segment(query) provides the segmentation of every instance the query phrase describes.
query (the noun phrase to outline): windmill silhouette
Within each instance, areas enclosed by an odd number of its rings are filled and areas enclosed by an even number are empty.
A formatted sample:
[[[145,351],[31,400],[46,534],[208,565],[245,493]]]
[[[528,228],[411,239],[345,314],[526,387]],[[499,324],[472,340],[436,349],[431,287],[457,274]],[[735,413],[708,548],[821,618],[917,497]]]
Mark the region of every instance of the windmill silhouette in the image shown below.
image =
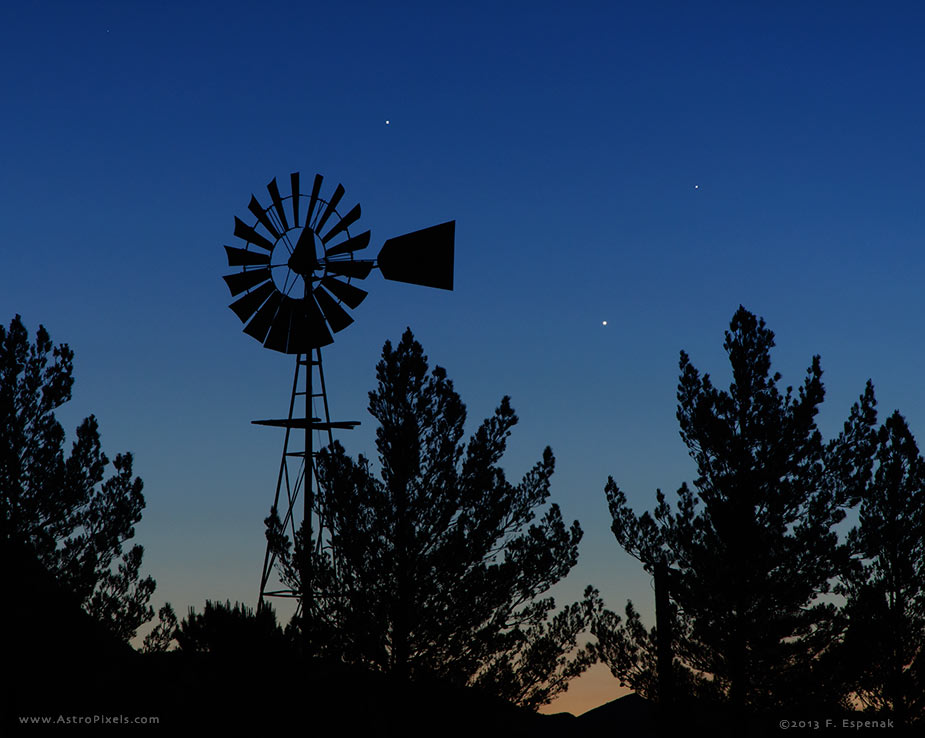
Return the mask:
[[[354,322],[348,310],[355,310],[369,293],[354,283],[366,279],[375,267],[385,279],[450,290],[453,286],[455,220],[385,240],[375,259],[356,258],[371,242],[370,230],[352,236],[350,230],[361,216],[359,203],[342,216],[338,208],[346,191],[339,183],[329,199],[322,197],[323,176],[315,174],[310,195],[301,192],[299,172],[290,174],[291,195],[282,197],[275,177],[267,186],[271,204],[264,207],[253,194],[247,208],[255,219],[251,225],[235,217],[234,234],[245,246],[225,246],[229,266],[241,269],[223,278],[235,300],[229,306],[245,325],[243,331],[271,350],[297,356],[287,418],[252,421],[257,424],[285,428],[282,456],[272,509],[284,512],[281,528],[294,538],[297,528],[297,499],[302,495],[306,541],[312,540],[316,477],[313,461],[312,431],[327,435],[328,444],[333,443],[333,430],[354,428],[359,421],[331,421],[320,350],[333,342],[333,335]],[[269,588],[275,555],[268,540],[261,576],[258,608],[271,596],[297,598],[301,607],[312,593],[284,587]],[[290,450],[294,430],[304,431],[303,450]],[[296,401],[304,396],[304,414]],[[319,540],[325,521],[319,517]],[[304,389],[298,389],[301,375]],[[291,470],[291,461],[299,465]]]

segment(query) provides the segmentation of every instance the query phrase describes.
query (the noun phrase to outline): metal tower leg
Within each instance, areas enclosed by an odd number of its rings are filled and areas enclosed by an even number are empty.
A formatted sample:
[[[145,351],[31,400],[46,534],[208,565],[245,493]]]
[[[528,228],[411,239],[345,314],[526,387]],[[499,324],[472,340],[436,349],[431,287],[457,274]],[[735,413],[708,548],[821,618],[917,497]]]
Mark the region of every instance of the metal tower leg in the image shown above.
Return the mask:
[[[303,493],[302,520],[305,524],[306,544],[315,539],[319,551],[326,522],[314,512],[315,492],[318,487],[317,473],[313,462],[314,452],[312,431],[319,433],[319,443],[323,437],[328,445],[333,444],[333,429],[350,429],[359,424],[355,421],[331,422],[324,377],[321,350],[316,347],[312,353],[297,356],[287,419],[252,421],[257,424],[285,428],[285,434],[282,455],[273,505],[281,517],[282,530],[293,542],[300,523],[296,521],[298,496]],[[300,609],[312,593],[301,592],[302,587],[273,589],[269,585],[276,557],[268,541],[261,577],[258,608],[263,606],[266,597],[274,596],[300,599]],[[290,450],[293,429],[302,429],[304,433],[304,445],[301,450]],[[296,400],[304,396],[304,415],[300,418]],[[297,469],[290,468],[292,459],[300,459]],[[314,519],[318,520],[317,534],[312,538],[315,532]],[[308,572],[302,572],[303,581],[308,578]],[[321,417],[314,416],[317,408]],[[301,376],[303,389],[299,389]]]

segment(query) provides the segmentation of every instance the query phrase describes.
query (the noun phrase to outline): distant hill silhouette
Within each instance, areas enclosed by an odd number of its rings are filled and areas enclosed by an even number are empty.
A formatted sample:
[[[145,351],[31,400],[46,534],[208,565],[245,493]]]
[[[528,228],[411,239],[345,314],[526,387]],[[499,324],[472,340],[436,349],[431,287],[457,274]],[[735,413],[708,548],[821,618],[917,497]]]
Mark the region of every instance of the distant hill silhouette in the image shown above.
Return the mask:
[[[854,713],[835,709],[811,711],[795,710],[790,714],[773,713],[749,715],[741,720],[723,706],[697,702],[677,705],[667,711],[636,694],[629,694],[586,712],[576,718],[569,734],[575,738],[630,738],[657,738],[672,736],[706,736],[727,738],[762,738],[785,735],[789,731],[816,733],[820,731],[849,732],[853,735],[920,736],[921,732],[913,728],[906,732],[877,726],[857,727],[858,722],[883,720],[889,717],[870,713]],[[781,728],[782,720],[787,722],[787,728]]]
[[[267,732],[268,726],[291,727],[295,721],[303,718],[308,729],[349,735],[406,736],[498,735],[537,738],[571,735],[566,726],[575,722],[572,715],[544,716],[470,689],[437,684],[397,684],[380,675],[342,667],[306,666],[298,661],[264,658],[234,659],[174,652],[144,655],[133,650],[82,610],[77,600],[50,575],[27,546],[0,541],[0,573],[13,596],[3,609],[5,639],[3,669],[8,687],[3,690],[1,735],[37,732],[42,728],[19,725],[18,716],[91,716],[95,715],[158,716],[160,727],[175,732],[202,728],[210,735],[224,729],[238,734],[251,728],[257,736]],[[292,710],[301,704],[301,713]]]
[[[38,560],[32,550],[24,544],[0,539],[0,570],[7,593],[3,606],[4,668],[8,686],[3,690],[3,718],[38,710],[52,701],[60,711],[76,709],[90,697],[104,693],[121,682],[123,674],[139,665],[140,655],[110,632],[81,608],[78,599],[60,585]]]
[[[656,727],[656,715],[654,705],[637,694],[631,693],[586,712],[576,718],[576,729],[583,735],[630,735],[634,736],[653,735]]]

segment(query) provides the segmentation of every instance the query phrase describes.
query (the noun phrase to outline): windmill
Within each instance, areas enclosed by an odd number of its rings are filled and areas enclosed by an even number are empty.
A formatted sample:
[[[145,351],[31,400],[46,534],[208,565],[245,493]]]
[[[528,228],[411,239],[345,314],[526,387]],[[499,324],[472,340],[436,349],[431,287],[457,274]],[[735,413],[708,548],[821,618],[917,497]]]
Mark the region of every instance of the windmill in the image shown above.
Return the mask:
[[[295,539],[298,497],[303,499],[302,518],[310,535],[312,528],[314,475],[312,433],[326,434],[328,443],[333,443],[333,430],[355,428],[357,421],[331,421],[320,350],[333,342],[333,335],[353,323],[349,310],[355,310],[369,293],[355,284],[364,279],[377,267],[385,279],[452,290],[455,220],[385,240],[375,259],[356,258],[370,245],[371,231],[352,234],[351,229],[361,216],[359,203],[342,215],[338,209],[346,191],[339,183],[328,199],[322,197],[323,176],[315,174],[310,194],[301,192],[299,172],[290,174],[290,195],[283,197],[275,177],[267,186],[271,204],[264,207],[253,194],[247,208],[254,219],[250,224],[235,217],[234,234],[244,246],[225,246],[229,266],[241,269],[223,278],[235,300],[229,306],[245,325],[243,331],[269,349],[297,357],[287,418],[252,421],[257,424],[285,429],[282,456],[272,508],[283,513],[282,526]],[[270,579],[275,557],[268,541],[260,582],[259,608],[269,596],[298,598],[300,605],[309,594],[290,588],[270,588]],[[303,450],[290,450],[294,430],[305,432]],[[296,402],[304,396],[304,411]],[[319,520],[319,540],[324,523]]]

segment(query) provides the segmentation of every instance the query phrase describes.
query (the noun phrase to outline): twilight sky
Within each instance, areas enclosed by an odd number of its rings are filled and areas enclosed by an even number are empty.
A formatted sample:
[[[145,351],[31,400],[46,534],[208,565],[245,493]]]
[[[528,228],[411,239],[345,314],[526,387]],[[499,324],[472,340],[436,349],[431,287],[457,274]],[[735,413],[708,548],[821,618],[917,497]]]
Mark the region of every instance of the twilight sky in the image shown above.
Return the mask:
[[[545,3],[437,3],[21,2],[0,8],[0,89],[3,111],[0,145],[0,322],[20,312],[32,335],[39,322],[76,351],[74,399],[58,413],[70,437],[82,416],[97,414],[106,452],[133,450],[148,504],[135,539],[146,547],[144,570],[158,581],[155,606],[169,600],[180,615],[210,599],[256,602],[264,545],[262,521],[272,500],[283,434],[249,422],[285,415],[293,360],[259,347],[228,308],[224,244],[233,245],[233,216],[247,219],[251,192],[266,201],[266,183],[295,171],[345,184],[347,208],[359,201],[374,241],[456,219],[456,289],[453,293],[387,282],[375,271],[363,285],[371,294],[324,355],[333,416],[364,422],[339,438],[350,452],[376,456],[366,403],[382,344],[410,326],[433,363],[445,366],[467,406],[473,429],[508,393],[520,417],[504,461],[510,477],[519,478],[550,444],[558,460],[551,498],[586,530],[579,564],[557,592],[565,603],[592,582],[615,610],[631,597],[651,625],[651,580],[613,541],[603,488],[612,473],[638,511],[653,507],[656,487],[671,493],[694,473],[674,419],[678,353],[682,348],[722,387],[730,382],[722,334],[739,303],[765,318],[778,337],[773,367],[796,386],[815,352],[821,354],[827,397],[818,421],[826,439],[837,433],[868,377],[876,386],[882,417],[897,407],[925,438],[925,354],[922,347],[925,162],[925,6],[910,2],[729,2]],[[580,712],[617,696],[617,683],[600,667],[550,708]]]

